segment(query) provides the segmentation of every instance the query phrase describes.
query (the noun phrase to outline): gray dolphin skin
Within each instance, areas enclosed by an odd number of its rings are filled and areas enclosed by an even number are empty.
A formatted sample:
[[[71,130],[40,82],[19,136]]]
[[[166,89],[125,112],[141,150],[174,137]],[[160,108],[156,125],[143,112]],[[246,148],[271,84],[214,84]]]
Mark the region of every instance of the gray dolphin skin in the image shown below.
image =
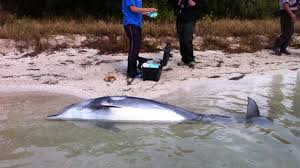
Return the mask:
[[[200,121],[208,123],[212,123],[229,124],[250,122],[259,123],[269,122],[269,119],[265,117],[261,117],[256,102],[252,99],[248,97],[248,104],[246,117],[232,117],[217,115],[209,115],[199,114],[185,110],[175,106],[160,102],[152,100],[134,97],[118,96],[113,96],[109,97],[103,97],[95,99],[88,100],[81,103],[72,105],[67,107],[57,114],[48,116],[47,119],[52,120],[83,120],[107,122],[128,123],[174,123],[189,122]]]

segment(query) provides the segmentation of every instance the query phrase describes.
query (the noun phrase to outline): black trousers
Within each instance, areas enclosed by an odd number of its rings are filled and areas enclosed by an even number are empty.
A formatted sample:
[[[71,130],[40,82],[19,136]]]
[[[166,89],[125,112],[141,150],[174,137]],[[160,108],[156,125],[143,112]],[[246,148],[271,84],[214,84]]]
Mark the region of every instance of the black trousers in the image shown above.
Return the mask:
[[[196,21],[185,21],[178,19],[177,18],[176,25],[177,35],[179,40],[180,46],[180,51],[182,58],[182,62],[187,63],[193,62],[195,58],[194,59],[193,48],[193,35],[195,27]]]
[[[142,31],[140,27],[133,25],[128,25],[124,27],[126,34],[129,40],[129,47],[128,58],[128,62],[127,75],[130,77],[135,77],[137,74],[137,61],[139,61],[139,63],[142,63],[147,61],[147,59],[140,57],[139,58],[139,54],[141,45],[142,36],[141,38]]]
[[[291,40],[294,33],[294,23],[291,18],[287,12],[282,11],[280,16],[281,34],[279,38],[277,40],[274,46],[275,47],[282,49],[280,50],[282,51],[286,50],[287,46],[288,47],[290,40]]]

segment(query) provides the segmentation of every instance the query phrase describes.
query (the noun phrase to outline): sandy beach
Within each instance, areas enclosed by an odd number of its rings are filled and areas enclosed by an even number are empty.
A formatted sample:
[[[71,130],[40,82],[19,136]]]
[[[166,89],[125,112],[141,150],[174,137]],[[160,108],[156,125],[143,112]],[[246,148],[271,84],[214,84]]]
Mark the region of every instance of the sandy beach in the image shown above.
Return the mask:
[[[122,95],[152,98],[172,92],[185,86],[187,82],[192,83],[201,80],[213,80],[217,79],[232,80],[237,80],[246,76],[256,74],[260,74],[283,73],[287,70],[297,70],[300,66],[300,49],[291,49],[292,55],[288,56],[287,55],[277,56],[272,55],[270,51],[266,50],[253,53],[231,54],[225,53],[221,51],[213,51],[209,50],[203,51],[195,51],[196,61],[196,65],[194,69],[187,67],[178,66],[177,63],[180,62],[180,55],[178,50],[173,50],[173,56],[169,61],[168,65],[164,67],[161,78],[159,82],[149,81],[145,81],[137,78],[129,85],[126,80],[127,54],[124,53],[105,55],[98,54],[98,50],[84,48],[80,48],[80,43],[76,44],[69,48],[58,51],[49,51],[41,53],[37,55],[28,55],[29,51],[26,50],[21,52],[16,49],[14,41],[8,40],[1,40],[2,46],[0,49],[0,92],[39,91],[44,91],[77,96],[83,98],[92,98],[110,95]],[[148,58],[154,58],[158,54],[162,57],[162,52],[158,53],[141,53],[141,56]],[[105,80],[110,78],[110,81]]]

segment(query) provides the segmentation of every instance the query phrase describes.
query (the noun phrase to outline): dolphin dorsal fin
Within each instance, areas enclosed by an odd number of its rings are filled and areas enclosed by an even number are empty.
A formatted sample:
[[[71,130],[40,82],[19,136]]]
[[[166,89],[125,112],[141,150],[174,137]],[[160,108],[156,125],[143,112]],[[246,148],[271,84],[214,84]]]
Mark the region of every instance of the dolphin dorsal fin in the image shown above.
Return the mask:
[[[249,119],[255,117],[259,117],[260,115],[260,114],[257,104],[252,98],[248,97],[248,101],[247,110],[246,119]]]

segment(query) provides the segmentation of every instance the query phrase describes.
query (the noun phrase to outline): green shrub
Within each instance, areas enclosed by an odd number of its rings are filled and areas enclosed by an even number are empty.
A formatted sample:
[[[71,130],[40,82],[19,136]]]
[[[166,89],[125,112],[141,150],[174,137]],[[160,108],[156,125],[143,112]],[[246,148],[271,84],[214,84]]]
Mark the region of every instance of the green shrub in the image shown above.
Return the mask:
[[[0,0],[1,6],[5,9],[16,12],[20,16],[49,17],[60,17],[64,16],[78,18],[89,16],[101,19],[108,19],[115,18],[120,20],[122,16],[121,10],[122,0]],[[212,12],[215,19],[225,18],[244,19],[265,19],[274,17],[274,13],[278,10],[278,0],[205,0],[209,10],[202,16],[210,15]],[[162,21],[174,19],[172,8],[173,4],[177,4],[178,0],[144,0],[143,3],[145,7],[157,7],[159,10],[159,16],[157,20]]]

